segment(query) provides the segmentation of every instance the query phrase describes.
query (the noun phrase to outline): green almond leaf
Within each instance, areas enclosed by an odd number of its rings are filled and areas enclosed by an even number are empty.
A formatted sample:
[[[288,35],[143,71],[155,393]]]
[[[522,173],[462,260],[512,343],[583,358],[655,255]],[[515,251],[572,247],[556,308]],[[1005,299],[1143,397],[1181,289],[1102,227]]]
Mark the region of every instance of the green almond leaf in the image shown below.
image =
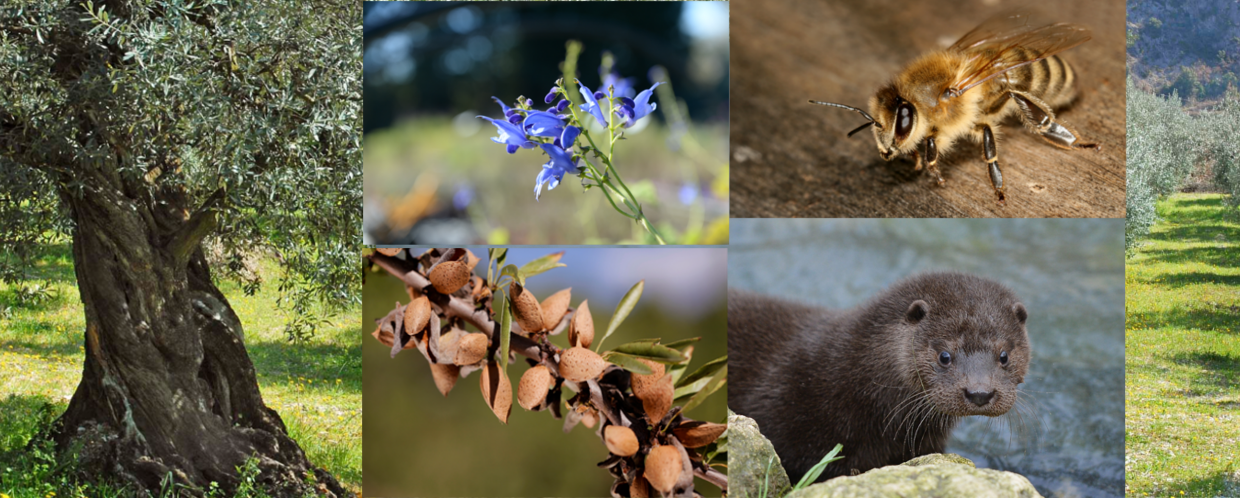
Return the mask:
[[[695,337],[693,338],[685,339],[664,344],[664,346],[684,352],[687,347],[701,340],[701,337]]]
[[[670,364],[682,362],[686,359],[684,355],[678,351],[665,346],[649,342],[640,341],[629,343],[616,347],[613,351],[658,362]]]
[[[596,345],[596,352],[601,350],[601,345],[619,326],[624,321],[635,306],[640,298],[644,287],[644,280],[641,280],[631,288],[621,300],[618,305],[609,324],[606,332]]]
[[[499,310],[497,314],[500,318],[500,347],[497,353],[500,366],[505,372],[508,364],[511,324],[511,316],[507,296],[502,292],[498,293],[499,301]]]
[[[674,386],[684,374],[687,368],[688,362],[681,362],[667,367],[667,373],[672,376],[672,381]]]
[[[727,364],[727,357],[726,355],[709,362],[701,366],[691,374],[687,376],[680,382],[675,385],[678,387],[690,384],[702,379],[707,379]]]
[[[558,267],[565,267],[566,265],[558,263],[564,254],[564,250],[559,252],[547,255],[529,262],[520,268],[521,275],[525,278],[539,274]]]
[[[703,378],[676,388],[673,395],[674,403],[688,400],[691,396],[696,394],[710,382],[711,378]]]
[[[639,361],[636,357],[611,351],[601,355],[605,360],[615,364],[635,374],[646,375],[653,373],[653,371],[649,366]]]
[[[521,276],[520,271],[515,265],[510,264],[503,267],[500,277],[509,276],[516,280],[518,284],[524,287],[524,278]]]
[[[686,412],[696,407],[706,400],[709,396],[718,390],[726,384],[727,367],[725,365],[711,378],[709,383],[690,399],[683,407],[682,411]]]

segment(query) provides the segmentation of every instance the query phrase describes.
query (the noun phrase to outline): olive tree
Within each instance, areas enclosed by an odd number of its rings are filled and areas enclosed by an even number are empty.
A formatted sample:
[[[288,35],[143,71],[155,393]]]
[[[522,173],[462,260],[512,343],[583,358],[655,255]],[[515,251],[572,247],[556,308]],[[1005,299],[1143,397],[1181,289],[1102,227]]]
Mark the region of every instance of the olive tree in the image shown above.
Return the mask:
[[[0,276],[12,283],[40,244],[69,239],[85,317],[83,373],[69,406],[49,431],[60,453],[75,458],[83,472],[141,489],[155,489],[168,480],[197,495],[213,481],[228,489],[236,486],[235,466],[255,456],[265,485],[281,496],[317,489],[344,492],[333,476],[313,466],[260,394],[239,319],[215,284],[203,240],[214,240],[226,259],[263,250],[281,263],[280,287],[295,312],[323,304],[336,308],[357,302],[356,242],[360,193],[360,3],[343,0],[244,2],[233,0],[45,0],[0,6]]]

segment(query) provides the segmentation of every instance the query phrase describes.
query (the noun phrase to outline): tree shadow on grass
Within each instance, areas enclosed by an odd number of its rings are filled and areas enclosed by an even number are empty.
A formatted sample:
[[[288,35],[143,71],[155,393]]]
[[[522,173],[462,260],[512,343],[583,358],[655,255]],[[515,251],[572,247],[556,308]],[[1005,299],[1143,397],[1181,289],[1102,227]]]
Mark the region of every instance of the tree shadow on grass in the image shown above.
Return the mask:
[[[72,333],[55,332],[55,327],[59,322],[41,319],[17,319],[8,321],[6,333],[22,338],[40,334],[48,334],[56,339],[50,342],[41,342],[36,340],[14,339],[0,339],[0,349],[10,349],[30,352],[38,356],[71,356],[80,354],[80,348],[83,344],[81,331],[76,331]],[[17,331],[16,335],[11,333]]]
[[[1240,482],[1234,474],[1224,470],[1215,473],[1211,476],[1188,480],[1183,486],[1172,484],[1167,490],[1167,496],[1240,496]]]
[[[1221,391],[1230,392],[1240,390],[1240,357],[1210,352],[1180,352],[1166,358],[1178,365],[1204,369],[1206,372],[1191,376],[1188,394],[1194,396],[1215,396]],[[1202,399],[1202,402],[1208,402],[1213,405],[1213,402]]]
[[[1189,272],[1185,273],[1179,273],[1158,275],[1155,279],[1143,279],[1146,283],[1157,284],[1160,286],[1178,288],[1193,285],[1224,285],[1237,287],[1237,297],[1240,298],[1240,275],[1221,275],[1216,273],[1200,272]]]
[[[1170,311],[1128,312],[1127,321],[1131,324],[1154,324],[1160,327],[1169,327],[1177,329],[1189,329],[1218,332],[1234,335],[1240,335],[1240,315],[1225,305],[1211,306],[1207,303],[1202,303],[1201,308],[1187,309],[1175,309]]]
[[[1174,225],[1170,228],[1152,232],[1147,238],[1151,240],[1161,240],[1175,242],[1214,242],[1219,234],[1224,235],[1224,241],[1231,241],[1240,240],[1240,230],[1234,226],[1219,223],[1214,220],[1196,220],[1189,219],[1179,222],[1183,224]]]
[[[361,393],[362,377],[361,346],[357,345],[344,346],[332,344],[297,344],[284,341],[247,341],[246,348],[257,372],[260,383],[266,382],[271,383],[282,381],[287,377],[312,379],[326,387],[339,379],[347,390]]]

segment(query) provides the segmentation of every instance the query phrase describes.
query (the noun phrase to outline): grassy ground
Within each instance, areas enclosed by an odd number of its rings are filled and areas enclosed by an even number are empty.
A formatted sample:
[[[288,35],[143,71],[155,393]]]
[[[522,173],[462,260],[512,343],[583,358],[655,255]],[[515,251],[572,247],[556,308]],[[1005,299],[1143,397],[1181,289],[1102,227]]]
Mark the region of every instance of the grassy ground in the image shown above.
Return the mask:
[[[75,489],[73,483],[55,475],[52,462],[30,457],[24,448],[31,435],[64,410],[80,378],[83,360],[83,310],[76,288],[71,258],[67,246],[50,246],[23,287],[0,285],[0,498],[68,496],[111,494],[106,490]],[[264,265],[259,271],[269,283],[253,296],[247,296],[232,282],[222,282],[221,287],[244,324],[247,348],[257,370],[260,389],[267,404],[280,413],[290,432],[314,462],[360,493],[362,481],[362,371],[359,326],[350,313],[334,317],[311,341],[291,345],[282,333],[286,315],[276,307],[279,295],[274,282],[277,269]],[[41,297],[20,299],[22,293]]]
[[[1126,437],[1128,494],[1140,496],[1240,496],[1240,215],[1223,207],[1221,194],[1178,194],[1158,203],[1159,222],[1126,263]]]

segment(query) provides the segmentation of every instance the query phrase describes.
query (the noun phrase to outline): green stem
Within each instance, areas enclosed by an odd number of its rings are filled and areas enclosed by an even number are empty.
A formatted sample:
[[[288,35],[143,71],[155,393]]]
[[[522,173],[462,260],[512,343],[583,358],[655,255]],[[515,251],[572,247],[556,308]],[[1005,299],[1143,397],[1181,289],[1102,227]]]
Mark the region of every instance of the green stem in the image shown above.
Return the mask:
[[[638,221],[639,225],[654,237],[661,246],[667,244],[645,216],[641,205],[621,177],[612,163],[612,158],[614,154],[615,132],[615,113],[611,106],[611,97],[608,101],[609,106],[607,127],[609,135],[609,150],[607,154],[603,154],[594,141],[589,131],[583,128],[581,134],[586,137],[596,155],[603,161],[610,175],[600,174],[597,168],[590,162],[585,154],[581,155],[583,159],[595,175],[597,180],[604,188],[604,194],[617,212],[631,219]],[[607,186],[623,199],[628,201],[637,209],[635,214],[629,213],[621,209],[614,201],[606,190]],[[569,109],[577,122],[581,123],[575,103],[570,99]],[[620,189],[610,182],[612,178],[619,183]],[[568,98],[568,94],[565,90],[565,97]]]
[[[609,188],[616,191],[617,195],[624,197],[609,180],[605,180],[602,174],[600,174],[595,166],[586,159],[585,162],[593,174],[596,185],[603,189],[605,197],[617,212],[631,219],[638,220],[636,216],[627,212],[618,206],[611,197],[611,194],[606,190]]]

